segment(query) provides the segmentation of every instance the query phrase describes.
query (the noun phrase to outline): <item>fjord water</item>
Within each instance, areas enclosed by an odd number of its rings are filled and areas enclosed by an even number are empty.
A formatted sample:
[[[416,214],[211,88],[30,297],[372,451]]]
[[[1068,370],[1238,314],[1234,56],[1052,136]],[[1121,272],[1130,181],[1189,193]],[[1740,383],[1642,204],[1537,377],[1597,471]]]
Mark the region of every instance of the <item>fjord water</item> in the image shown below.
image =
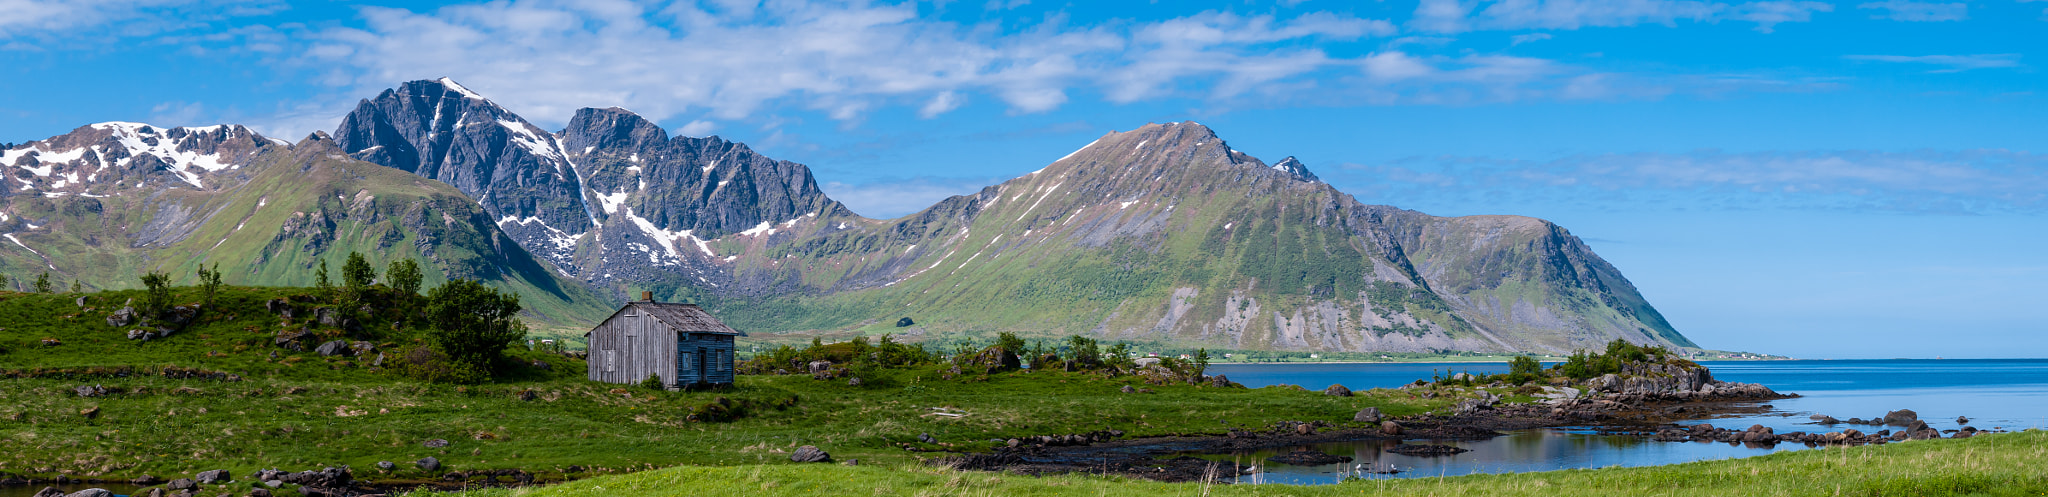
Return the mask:
[[[1782,393],[1799,393],[1802,397],[1767,402],[1773,408],[1764,414],[1695,420],[1726,428],[1745,428],[1758,423],[1781,433],[1793,431],[1824,432],[1852,428],[1873,432],[1883,427],[1813,424],[1808,416],[1821,413],[1841,419],[1880,417],[1890,410],[1913,409],[1931,426],[1944,430],[1958,428],[1957,416],[1969,417],[1968,425],[1983,429],[2018,430],[2048,426],[2048,360],[1800,360],[1796,361],[1703,362],[1719,380],[1762,384]],[[1263,463],[1259,474],[1238,479],[1242,482],[1299,483],[1333,483],[1361,464],[1368,468],[1391,465],[1404,472],[1394,475],[1360,475],[1366,477],[1424,477],[1620,466],[1644,466],[1752,456],[1779,451],[1808,449],[1802,444],[1781,443],[1771,447],[1750,447],[1739,444],[1691,442],[1658,442],[1631,437],[1602,435],[1584,429],[1558,428],[1518,431],[1486,441],[1431,441],[1472,450],[1468,453],[1428,458],[1385,453],[1395,442],[1373,441],[1322,444],[1220,455],[1246,461],[1258,461],[1302,447],[1354,458],[1353,463],[1302,467]],[[1461,363],[1296,363],[1292,364],[1228,364],[1211,366],[1210,371],[1252,388],[1278,384],[1296,384],[1315,391],[1339,383],[1353,389],[1393,388],[1438,374],[1505,372],[1505,364]]]

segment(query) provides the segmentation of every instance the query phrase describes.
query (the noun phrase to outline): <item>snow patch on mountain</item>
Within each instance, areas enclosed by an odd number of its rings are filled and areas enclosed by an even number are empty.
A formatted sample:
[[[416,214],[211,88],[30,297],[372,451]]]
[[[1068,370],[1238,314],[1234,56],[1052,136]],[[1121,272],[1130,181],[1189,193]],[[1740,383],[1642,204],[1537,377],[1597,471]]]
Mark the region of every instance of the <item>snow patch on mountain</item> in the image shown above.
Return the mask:
[[[470,90],[447,77],[444,77],[437,80],[443,86],[460,94],[467,98],[481,100],[486,100],[483,96]]]

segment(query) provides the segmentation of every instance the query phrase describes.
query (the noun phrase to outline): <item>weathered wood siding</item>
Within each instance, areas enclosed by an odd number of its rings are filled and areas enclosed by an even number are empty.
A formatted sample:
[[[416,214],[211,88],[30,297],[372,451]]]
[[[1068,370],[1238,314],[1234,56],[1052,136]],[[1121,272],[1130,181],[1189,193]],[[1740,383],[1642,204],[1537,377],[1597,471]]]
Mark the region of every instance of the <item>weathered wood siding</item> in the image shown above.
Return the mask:
[[[734,341],[731,335],[696,333],[686,333],[678,340],[676,349],[677,361],[677,376],[683,384],[710,383],[717,384],[734,382]]]
[[[665,386],[672,388],[698,383],[729,384],[735,381],[734,363],[735,337],[729,334],[677,332],[664,322],[638,306],[628,305],[592,330],[589,336],[588,378],[595,381],[624,384],[637,384],[651,375],[658,375]]]

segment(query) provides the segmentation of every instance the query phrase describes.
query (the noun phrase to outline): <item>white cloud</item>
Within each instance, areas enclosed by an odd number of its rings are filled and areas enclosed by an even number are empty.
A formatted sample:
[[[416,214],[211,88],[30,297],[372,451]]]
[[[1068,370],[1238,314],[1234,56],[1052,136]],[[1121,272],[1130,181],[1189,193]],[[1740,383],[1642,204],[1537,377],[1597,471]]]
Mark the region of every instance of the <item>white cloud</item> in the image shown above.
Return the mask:
[[[1511,46],[1539,41],[1553,39],[1552,35],[1545,33],[1535,33],[1531,34],[1524,34],[1511,37]]]
[[[266,14],[284,8],[278,1],[270,0],[0,0],[0,42],[13,38],[58,35],[76,35],[79,30],[110,29],[119,36],[147,36],[173,30],[204,25],[209,22],[229,17]],[[9,48],[30,48],[32,44],[8,43]]]
[[[1067,26],[1061,17],[1006,33],[994,26],[965,26],[918,17],[917,5],[792,1],[719,5],[679,4],[654,12],[636,3],[533,0],[449,6],[429,12],[365,7],[363,27],[319,31],[303,62],[336,69],[328,82],[360,94],[408,80],[449,76],[536,121],[555,124],[583,106],[623,106],[657,120],[690,114],[737,120],[767,107],[801,106],[847,121],[883,106],[915,105],[928,117],[954,109],[974,93],[986,94],[1017,112],[1043,112],[1064,104],[1076,88],[1098,87],[1115,102],[1193,95],[1228,99],[1321,69],[1346,64],[1314,49],[1284,47],[1300,40],[1347,40],[1394,33],[1391,22],[1316,12],[1285,18],[1210,12],[1152,23]]]
[[[2021,54],[1942,55],[1910,56],[1886,55],[1848,55],[1843,58],[1851,60],[1897,63],[1924,64],[1939,66],[1944,68],[1928,71],[1934,73],[1947,73],[1960,72],[1975,69],[2020,67]]]
[[[1731,19],[1752,22],[1757,24],[1756,30],[1765,33],[1773,32],[1777,24],[1793,22],[1810,22],[1814,12],[1833,12],[1833,5],[1825,3],[1810,1],[1763,1],[1744,3],[1731,8],[1725,17]]]
[[[677,129],[675,134],[680,136],[701,137],[709,135],[715,129],[716,125],[714,122],[706,120],[694,120]]]
[[[1939,21],[1956,21],[1968,19],[1968,6],[1964,3],[1947,3],[1919,2],[1907,0],[1889,0],[1882,2],[1875,2],[1859,4],[1858,9],[1879,9],[1887,11],[1882,15],[1873,15],[1874,19],[1889,19],[1897,21],[1928,22]]]
[[[1678,21],[1717,22],[1724,20],[1755,22],[1759,31],[1770,32],[1774,24],[1786,22],[1802,22],[1810,19],[1811,13],[1831,11],[1832,5],[1810,1],[1770,1],[1735,4],[1695,0],[1479,0],[1468,2],[1457,0],[1421,0],[1409,24],[1410,28],[1422,31],[1452,33],[1476,30],[1560,29],[1574,30],[1586,27],[1614,27],[1647,24],[1675,25]]]

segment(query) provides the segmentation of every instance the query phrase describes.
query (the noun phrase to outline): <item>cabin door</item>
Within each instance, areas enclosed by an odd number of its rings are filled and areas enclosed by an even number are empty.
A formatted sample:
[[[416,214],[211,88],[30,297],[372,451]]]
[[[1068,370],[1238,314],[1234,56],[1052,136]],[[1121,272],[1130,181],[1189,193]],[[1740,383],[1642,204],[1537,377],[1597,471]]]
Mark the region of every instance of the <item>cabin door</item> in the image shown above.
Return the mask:
[[[713,362],[711,356],[707,354],[707,349],[700,347],[697,350],[697,355],[700,359],[696,363],[699,381],[708,383],[710,379],[708,372],[707,363]]]
[[[642,349],[644,319],[637,315],[630,314],[622,317],[623,333],[622,341],[624,361],[628,367],[620,368],[628,375],[623,379],[629,382],[637,382],[645,379],[646,373],[641,367],[645,364]]]

